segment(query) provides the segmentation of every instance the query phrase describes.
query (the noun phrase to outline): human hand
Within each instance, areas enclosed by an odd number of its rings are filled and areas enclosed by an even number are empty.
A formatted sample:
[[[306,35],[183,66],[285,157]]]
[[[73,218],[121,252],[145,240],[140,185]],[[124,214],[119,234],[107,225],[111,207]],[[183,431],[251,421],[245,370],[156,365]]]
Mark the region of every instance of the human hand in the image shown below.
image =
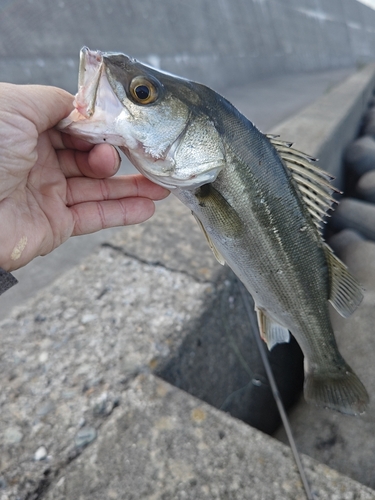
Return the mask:
[[[168,196],[168,191],[154,184],[140,175],[111,177],[117,172],[121,161],[115,148],[107,144],[94,145],[62,133],[53,128],[58,122],[69,114],[73,107],[73,96],[58,88],[42,86],[23,86],[0,83],[0,268],[11,271],[23,266],[37,256],[49,253],[71,236],[87,234],[109,227],[140,223],[154,214],[154,201]]]

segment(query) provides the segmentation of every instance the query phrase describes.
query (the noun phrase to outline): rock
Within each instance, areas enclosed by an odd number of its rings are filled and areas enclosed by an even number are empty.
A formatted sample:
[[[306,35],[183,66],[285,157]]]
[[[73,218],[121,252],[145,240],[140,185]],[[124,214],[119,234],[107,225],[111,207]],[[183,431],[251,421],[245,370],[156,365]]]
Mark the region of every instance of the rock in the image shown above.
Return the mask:
[[[362,134],[363,135],[369,135],[373,137],[375,137],[375,108],[371,107],[366,113],[363,119]]]
[[[355,243],[359,241],[364,241],[364,237],[359,233],[353,230],[349,229],[344,229],[330,238],[327,242],[332,249],[340,259],[347,248],[350,244]]]
[[[370,202],[375,203],[375,171],[370,171],[361,176],[356,186],[356,192],[359,197],[364,200]]]
[[[77,433],[75,437],[75,444],[76,448],[82,448],[86,446],[95,440],[97,436],[97,432],[95,428],[91,427],[82,427]]]
[[[65,483],[61,486],[62,478],[56,478],[43,495],[43,500],[87,499],[94,500],[112,499],[173,500],[265,499],[290,500],[301,500],[306,498],[289,448],[224,413],[151,375],[142,374],[132,381],[124,395],[124,403],[112,417],[104,422],[97,440],[85,451],[61,471]],[[306,457],[301,457],[316,500],[332,499],[375,500],[375,495],[368,488]]]
[[[363,136],[350,144],[346,150],[344,157],[345,163],[350,175],[356,178],[358,178],[367,172],[375,169],[375,139],[369,136]]]
[[[375,240],[375,205],[370,203],[350,198],[345,198],[339,205],[335,212],[334,212],[330,221],[330,227],[336,231],[340,231],[344,229],[352,229],[362,234],[367,239]]]
[[[87,313],[82,316],[81,321],[82,324],[86,324],[97,319],[98,317],[98,315],[97,314]]]
[[[21,428],[18,426],[14,426],[6,429],[4,433],[4,442],[7,444],[17,444],[21,442],[23,438],[23,434]]]
[[[37,461],[45,460],[47,457],[47,450],[44,446],[40,446],[36,451],[34,455],[34,460]]]
[[[51,412],[55,410],[55,405],[52,400],[48,400],[40,405],[37,409],[37,415],[40,417],[44,417],[47,415]]]

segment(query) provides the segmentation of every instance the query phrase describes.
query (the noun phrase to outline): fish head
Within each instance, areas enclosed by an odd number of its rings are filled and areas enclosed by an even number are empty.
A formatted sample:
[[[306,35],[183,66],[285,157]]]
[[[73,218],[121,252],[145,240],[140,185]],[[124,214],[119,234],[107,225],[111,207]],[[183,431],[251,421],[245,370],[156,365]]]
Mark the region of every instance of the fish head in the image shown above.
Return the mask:
[[[198,91],[199,85],[179,77],[162,72],[120,53],[92,51],[85,46],[81,51],[77,94],[74,103],[75,108],[70,115],[58,124],[59,130],[82,138],[94,144],[107,142],[120,148],[140,172],[155,182],[170,189],[177,187],[192,189],[213,181],[224,166],[224,147],[214,123],[205,110],[205,105]]]

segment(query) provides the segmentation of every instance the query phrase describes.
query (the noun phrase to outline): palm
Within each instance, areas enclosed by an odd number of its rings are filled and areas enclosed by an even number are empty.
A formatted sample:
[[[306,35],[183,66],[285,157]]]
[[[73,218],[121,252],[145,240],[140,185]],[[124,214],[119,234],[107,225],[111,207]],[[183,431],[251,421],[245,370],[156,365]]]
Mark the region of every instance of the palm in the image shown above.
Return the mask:
[[[73,233],[74,223],[72,213],[67,206],[67,180],[60,166],[58,155],[52,144],[48,132],[44,132],[39,138],[35,137],[28,140],[35,142],[35,148],[28,156],[28,162],[33,163],[33,157],[36,151],[38,155],[38,161],[32,166],[30,171],[23,169],[24,176],[20,179],[14,192],[10,195],[10,199],[16,200],[15,211],[10,213],[6,218],[2,216],[2,207],[0,203],[0,220],[9,222],[14,232],[14,237],[10,251],[14,248],[21,239],[32,242],[35,255],[43,255],[51,251],[63,242]],[[13,164],[13,169],[17,168]]]

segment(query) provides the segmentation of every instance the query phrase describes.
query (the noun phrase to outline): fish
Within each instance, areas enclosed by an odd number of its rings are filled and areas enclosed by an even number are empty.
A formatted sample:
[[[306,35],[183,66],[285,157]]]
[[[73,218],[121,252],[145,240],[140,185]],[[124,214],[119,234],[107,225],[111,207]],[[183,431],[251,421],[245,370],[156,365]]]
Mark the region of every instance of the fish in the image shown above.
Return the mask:
[[[363,298],[361,286],[324,241],[322,228],[326,215],[336,201],[330,175],[316,165],[313,158],[295,149],[277,136],[265,135],[227,100],[209,87],[159,70],[121,53],[92,50],[85,47],[81,50],[77,92],[72,113],[57,125],[60,131],[80,137],[92,143],[109,143],[120,148],[139,171],[153,182],[167,188],[191,210],[217,260],[231,268],[253,297],[261,336],[271,350],[276,344],[289,341],[291,332],[304,353],[304,396],[308,402],[346,414],[357,415],[365,411],[370,400],[364,386],[339,352],[330,318],[329,303],[345,318],[354,312]]]

